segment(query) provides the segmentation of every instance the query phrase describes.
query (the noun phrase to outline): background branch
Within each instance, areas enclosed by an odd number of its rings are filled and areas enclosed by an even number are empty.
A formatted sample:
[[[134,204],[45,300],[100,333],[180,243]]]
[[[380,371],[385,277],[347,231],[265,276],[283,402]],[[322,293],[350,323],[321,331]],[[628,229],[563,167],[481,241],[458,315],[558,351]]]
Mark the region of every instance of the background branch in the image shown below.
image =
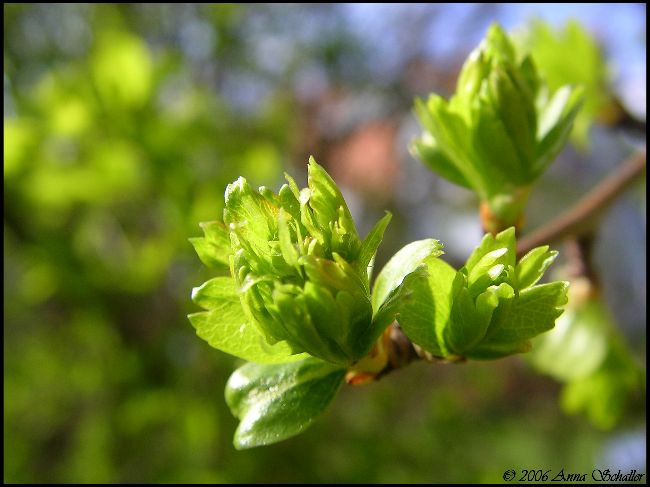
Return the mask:
[[[607,207],[645,172],[646,164],[646,151],[642,150],[623,162],[617,169],[567,211],[545,225],[519,240],[516,253],[520,256],[538,246],[548,244],[571,235],[576,236],[583,235],[594,228],[603,210]]]

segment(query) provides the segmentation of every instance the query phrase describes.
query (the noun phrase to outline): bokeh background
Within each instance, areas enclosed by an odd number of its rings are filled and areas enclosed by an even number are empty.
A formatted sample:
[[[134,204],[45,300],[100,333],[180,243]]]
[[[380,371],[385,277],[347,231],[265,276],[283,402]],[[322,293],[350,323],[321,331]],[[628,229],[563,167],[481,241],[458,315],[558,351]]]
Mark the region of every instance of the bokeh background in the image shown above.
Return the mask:
[[[597,467],[645,470],[645,394],[633,397],[613,426],[604,429],[584,415],[567,415],[560,406],[561,384],[536,372],[523,357],[453,366],[415,364],[364,387],[344,387],[328,411],[306,433],[278,445],[238,452],[230,444],[236,425],[223,400],[224,383],[239,361],[213,349],[195,335],[186,315],[197,310],[189,298],[191,288],[211,277],[186,239],[201,235],[197,222],[221,218],[224,186],[242,174],[254,184],[278,188],[285,170],[305,184],[307,157],[312,153],[340,184],[363,236],[386,208],[395,215],[376,259],[379,267],[403,244],[430,236],[444,241],[449,262],[461,264],[481,237],[475,196],[440,179],[408,155],[407,145],[420,129],[411,111],[413,98],[435,91],[449,96],[463,60],[494,20],[512,30],[537,17],[558,28],[574,17],[599,41],[607,61],[609,86],[630,123],[595,124],[589,133],[589,148],[569,146],[532,192],[525,230],[535,228],[574,202],[636,148],[645,146],[646,4],[352,4],[306,5],[4,4],[4,481],[9,482],[499,482],[505,469],[552,469],[584,474]],[[597,235],[595,260],[603,283],[604,299],[634,360],[645,364],[646,314],[646,234],[645,183],[633,187],[608,210]]]

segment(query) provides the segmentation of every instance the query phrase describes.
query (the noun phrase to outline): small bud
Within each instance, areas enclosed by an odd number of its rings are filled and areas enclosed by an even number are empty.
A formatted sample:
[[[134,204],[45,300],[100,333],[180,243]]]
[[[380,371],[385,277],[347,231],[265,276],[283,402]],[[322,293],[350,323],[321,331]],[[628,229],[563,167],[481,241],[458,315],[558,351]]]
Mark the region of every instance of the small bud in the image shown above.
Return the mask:
[[[416,100],[416,113],[425,130],[422,136],[414,141],[411,152],[446,179],[474,190],[495,217],[492,221],[484,222],[487,229],[497,231],[517,223],[521,216],[530,186],[553,160],[562,148],[570,133],[572,124],[582,101],[581,90],[564,86],[549,97],[548,90],[538,74],[532,59],[517,52],[507,35],[498,25],[494,24],[489,29],[485,39],[468,57],[461,71],[455,93],[448,102],[432,93],[426,104]]]
[[[339,189],[329,175],[311,158],[309,165],[308,187],[300,191],[289,176],[278,194],[265,187],[256,192],[242,177],[227,187],[224,220],[230,234],[232,273],[246,314],[269,343],[286,342],[294,353],[304,352],[332,363],[349,365],[368,353],[377,337],[370,332],[372,316],[366,260],[373,255],[381,239],[372,238],[374,247],[361,241],[348,208]]]

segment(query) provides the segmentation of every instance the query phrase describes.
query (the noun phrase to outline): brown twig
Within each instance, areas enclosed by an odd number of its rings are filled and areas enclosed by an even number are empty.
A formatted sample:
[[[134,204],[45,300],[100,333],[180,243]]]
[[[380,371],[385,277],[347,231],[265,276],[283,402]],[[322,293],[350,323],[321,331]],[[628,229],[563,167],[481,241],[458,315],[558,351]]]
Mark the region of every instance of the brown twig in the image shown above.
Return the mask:
[[[553,220],[520,240],[517,247],[517,252],[520,256],[538,246],[550,243],[571,235],[579,236],[588,232],[594,228],[601,213],[607,207],[645,172],[646,164],[646,152],[643,150],[635,154],[621,164],[616,170],[581,199],[570,209]]]

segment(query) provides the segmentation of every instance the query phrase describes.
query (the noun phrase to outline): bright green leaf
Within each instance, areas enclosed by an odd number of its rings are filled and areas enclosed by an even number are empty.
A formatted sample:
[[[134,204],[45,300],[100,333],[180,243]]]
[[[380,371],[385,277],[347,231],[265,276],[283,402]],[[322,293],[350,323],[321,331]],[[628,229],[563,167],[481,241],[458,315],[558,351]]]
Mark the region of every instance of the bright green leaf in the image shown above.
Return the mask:
[[[342,231],[346,232],[351,240],[350,245],[351,255],[345,255],[346,258],[355,259],[359,249],[360,241],[348,207],[339,189],[327,172],[310,156],[308,170],[309,206],[313,211],[311,218],[326,238],[325,243],[329,245],[332,231],[330,225],[334,222],[338,223]],[[333,251],[340,251],[338,248]]]
[[[321,358],[329,362],[343,365],[348,363],[352,360],[344,352],[338,342],[343,338],[340,334],[334,336],[330,333],[333,328],[347,324],[339,320],[332,322],[331,317],[336,315],[336,307],[328,309],[328,316],[314,316],[314,308],[309,305],[314,303],[312,299],[316,291],[311,285],[304,291],[294,285],[276,285],[273,294],[273,302],[279,314],[275,322],[283,329],[281,333],[276,332],[274,335],[279,338],[284,338],[298,349],[303,350],[313,356]],[[319,289],[322,293],[321,298],[323,299],[326,291]],[[316,312],[323,312],[322,307],[318,307]],[[267,305],[266,309],[271,311],[272,307]]]
[[[585,90],[584,105],[576,118],[571,135],[573,142],[583,149],[588,146],[588,131],[595,118],[606,109],[612,98],[609,75],[606,60],[598,41],[591,33],[577,22],[571,20],[558,32],[543,21],[534,21],[529,27],[517,40],[521,50],[530,52],[540,73],[548,84],[549,90],[557,90],[566,85],[582,86]]]
[[[221,251],[227,254],[231,252],[231,244],[229,232],[227,228],[222,222],[214,221],[202,222],[199,225],[202,229],[207,240]]]
[[[442,245],[438,240],[432,239],[426,239],[413,242],[400,249],[388,262],[383,268],[377,277],[373,286],[372,299],[373,310],[376,312],[384,301],[394,289],[398,287],[406,275],[414,271],[422,262],[427,257],[432,256],[436,257],[442,254]]]
[[[515,250],[515,231],[514,227],[510,227],[494,236],[488,233],[483,238],[480,244],[473,252],[467,260],[465,267],[470,273],[476,264],[488,253],[501,248],[507,248],[506,257],[503,263],[507,266],[515,266],[516,253]]]
[[[274,206],[266,199],[256,191],[252,189],[245,179],[241,177],[234,182],[228,185],[225,194],[224,222],[236,234],[240,236],[240,243],[247,246],[247,250],[261,262],[270,254],[268,241],[275,235],[277,226],[278,208]]]
[[[485,161],[485,165],[491,168],[490,176],[493,180],[492,186],[500,186],[501,190],[513,182],[517,184],[527,184],[527,170],[519,156],[509,132],[503,121],[490,105],[475,103],[471,106],[472,114],[476,129],[471,134],[476,153]]]
[[[532,170],[535,176],[541,174],[544,170],[556,157],[564,146],[570,134],[575,119],[582,105],[584,100],[582,87],[571,88],[567,86],[558,89],[542,113],[538,137],[537,156],[537,161]]]
[[[468,274],[467,285],[471,294],[475,296],[492,284],[502,273],[508,260],[508,249],[504,247],[487,252],[471,269]]]
[[[284,258],[287,263],[292,266],[296,266],[298,262],[298,253],[292,242],[289,226],[287,222],[287,213],[282,209],[280,209],[278,217],[279,237],[280,247]]]
[[[410,340],[436,356],[441,357],[447,356],[448,352],[445,342],[444,331],[449,322],[453,297],[452,288],[457,272],[447,263],[437,257],[430,257],[425,259],[422,266],[404,278],[400,287],[397,321]]]
[[[409,149],[412,155],[426,164],[430,166],[430,168],[443,177],[454,183],[467,188],[472,188],[463,175],[449,159],[444,154],[437,146],[431,137],[426,137],[427,134],[421,138],[413,141]]]
[[[557,257],[558,251],[550,250],[548,246],[543,246],[533,249],[521,258],[515,269],[515,277],[517,288],[522,289],[532,286],[539,281],[547,269]]]
[[[385,230],[389,223],[392,217],[391,213],[387,212],[385,216],[377,222],[373,228],[362,242],[357,263],[359,270],[365,271],[373,258],[381,241],[382,241]]]
[[[207,341],[211,346],[224,352],[253,362],[268,363],[280,363],[298,360],[305,355],[293,355],[289,346],[283,342],[279,342],[274,345],[268,344],[262,335],[246,316],[242,307],[233,279],[229,277],[219,277],[209,280],[201,286],[193,289],[192,300],[209,311],[201,312],[187,315],[196,330],[198,336]]]
[[[202,262],[209,267],[225,270],[229,268],[229,255],[232,253],[229,233],[224,224],[220,222],[213,221],[211,222],[203,222],[199,224],[203,230],[205,237],[198,237],[189,239]]]
[[[229,261],[228,254],[223,252],[223,249],[220,248],[211,243],[207,238],[201,237],[188,238],[188,240],[193,246],[199,258],[206,266],[222,270],[226,270],[229,265]]]
[[[563,313],[561,308],[567,301],[568,282],[559,281],[527,288],[523,290],[516,296],[499,306],[494,312],[490,328],[483,341],[474,349],[467,354],[467,358],[486,359],[497,358],[530,349],[529,339],[553,328],[557,317]]]
[[[476,192],[498,222],[498,227],[516,224],[521,217],[529,189],[542,172],[555,158],[566,142],[581,103],[579,89],[553,87],[555,93],[552,97],[531,56],[524,52],[517,52],[505,31],[494,23],[489,28],[485,38],[470,54],[464,64],[458,79],[455,92],[449,101],[434,93],[428,96],[426,103],[421,100],[415,100],[415,111],[424,131],[410,146],[411,152],[443,177],[457,184],[469,187]]]
[[[462,288],[454,298],[451,314],[451,321],[446,330],[446,338],[450,351],[462,356],[469,350],[473,348],[484,338],[489,327],[493,312],[499,304],[499,297],[510,299],[514,294],[512,288],[505,283],[498,286],[491,286],[476,298],[476,303],[472,298],[467,288]]]

